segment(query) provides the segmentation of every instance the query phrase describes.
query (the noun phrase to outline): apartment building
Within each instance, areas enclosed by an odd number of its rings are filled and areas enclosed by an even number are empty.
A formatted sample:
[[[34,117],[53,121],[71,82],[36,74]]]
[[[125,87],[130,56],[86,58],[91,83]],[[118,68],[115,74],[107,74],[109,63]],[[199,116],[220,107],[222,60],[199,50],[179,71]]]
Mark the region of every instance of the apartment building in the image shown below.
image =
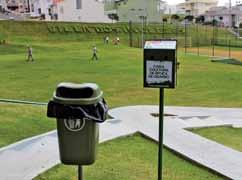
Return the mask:
[[[112,21],[104,13],[104,4],[101,2],[97,0],[54,0],[53,7],[53,13],[57,15],[57,20],[62,21],[68,21],[87,22],[103,22],[107,23]]]
[[[105,14],[117,21],[122,22],[129,22],[127,21],[139,22],[143,21],[143,19],[147,20],[149,22],[161,22],[162,12],[161,8],[162,9],[164,1],[158,0],[104,0],[105,6]]]
[[[6,2],[6,0],[0,0],[0,12],[1,12],[7,9]]]
[[[106,23],[111,22],[107,15],[104,14],[104,4],[101,2],[97,0],[30,0],[31,2],[31,16],[34,17],[40,17],[41,20],[46,20],[50,21],[51,20],[60,21],[81,22],[102,22]]]
[[[30,0],[5,0],[6,6],[8,10],[14,11],[20,13],[25,13],[30,11],[30,5],[29,7],[30,3],[29,4]]]
[[[51,0],[30,0],[30,15],[32,18],[36,17],[41,19],[44,20],[52,20],[54,19],[53,8],[53,1]]]
[[[242,21],[242,11],[240,7],[241,6],[235,6],[230,9],[226,7],[218,7],[212,8],[203,15],[205,19],[205,22],[211,22],[214,20],[216,20],[220,26],[229,27],[239,27],[239,25]]]
[[[181,3],[177,5],[179,8],[184,10],[186,14],[187,15],[191,15],[196,17],[200,15],[205,13],[207,11],[213,7],[216,7],[218,4],[218,0],[187,0],[183,3]]]

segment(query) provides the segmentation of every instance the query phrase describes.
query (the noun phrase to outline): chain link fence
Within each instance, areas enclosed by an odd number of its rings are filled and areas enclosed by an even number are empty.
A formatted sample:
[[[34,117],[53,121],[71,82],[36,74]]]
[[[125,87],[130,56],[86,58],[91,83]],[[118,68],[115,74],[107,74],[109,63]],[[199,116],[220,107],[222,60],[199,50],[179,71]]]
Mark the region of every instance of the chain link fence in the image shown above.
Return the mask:
[[[184,52],[201,56],[207,56],[217,58],[233,58],[237,59],[242,60],[242,38],[240,39],[237,35],[227,28],[214,26],[210,25],[204,25],[189,23],[184,23],[179,22],[171,24],[166,23],[156,24],[136,24],[132,26],[140,26],[143,30],[142,32],[133,34],[131,33],[132,38],[129,38],[130,44],[134,47],[143,47],[142,45],[146,40],[159,39],[177,39],[179,48],[184,51]],[[159,33],[147,33],[147,28],[153,26],[159,27],[162,31]]]

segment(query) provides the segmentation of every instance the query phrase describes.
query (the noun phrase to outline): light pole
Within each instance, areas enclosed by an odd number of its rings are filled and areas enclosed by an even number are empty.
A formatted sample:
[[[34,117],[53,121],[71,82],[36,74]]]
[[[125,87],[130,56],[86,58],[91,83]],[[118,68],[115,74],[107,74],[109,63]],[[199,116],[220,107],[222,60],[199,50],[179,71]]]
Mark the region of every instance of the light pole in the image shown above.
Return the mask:
[[[133,17],[129,16],[130,17],[129,22],[129,35],[130,47],[133,47],[133,33],[132,30],[133,32],[132,26],[133,22],[132,24],[132,18]],[[128,10],[131,12],[135,12],[135,9],[133,8]],[[129,14],[131,15],[134,13]]]
[[[142,25],[142,29],[141,38],[142,41],[141,48],[143,48],[144,42],[144,16],[140,15],[142,16],[139,16],[142,22],[141,21]]]
[[[145,21],[147,18],[147,16],[146,9],[138,9],[138,11],[142,13],[139,14],[142,14],[138,17],[141,19],[142,27],[142,32],[141,36],[142,44],[141,48],[145,47],[144,46],[144,25]],[[143,10],[143,14],[142,12]]]

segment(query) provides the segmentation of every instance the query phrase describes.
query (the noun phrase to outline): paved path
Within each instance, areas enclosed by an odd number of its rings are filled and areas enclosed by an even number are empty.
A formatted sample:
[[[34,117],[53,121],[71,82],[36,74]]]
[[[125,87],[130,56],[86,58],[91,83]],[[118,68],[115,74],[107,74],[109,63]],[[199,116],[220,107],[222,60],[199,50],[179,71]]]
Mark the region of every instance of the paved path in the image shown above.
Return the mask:
[[[196,108],[174,107],[165,107],[165,113],[170,114],[177,115],[177,117],[166,117],[164,123],[164,145],[169,148],[190,159],[231,179],[240,180],[242,179],[242,153],[207,139],[186,130],[184,129],[205,127],[222,126],[232,126],[241,127],[242,123],[242,109],[221,109],[215,108],[211,109],[207,108]],[[123,124],[130,125],[128,127],[137,128],[137,131],[141,132],[147,136],[157,141],[158,139],[158,117],[155,122],[154,119],[149,113],[158,113],[158,107],[154,106],[136,106],[130,107],[118,108],[110,111],[111,116],[118,118],[123,120]]]
[[[42,135],[27,139],[6,147],[0,149],[0,180],[29,180],[35,177],[39,174],[60,163],[59,158],[59,152],[57,139],[57,135],[56,131],[53,131]],[[103,142],[120,137],[135,133],[136,131],[120,123],[121,121],[112,120],[112,121],[103,124],[100,128],[100,142]]]
[[[227,126],[242,127],[242,109],[199,108],[177,107],[166,107],[164,113],[176,115],[171,117],[165,117],[164,124],[164,145],[186,157],[223,175],[232,179],[241,180],[242,176],[242,153],[212,141],[199,136],[188,131],[185,129],[194,128],[220,126]],[[15,179],[28,180],[30,179],[59,163],[58,147],[56,133],[55,131],[49,133],[22,141],[4,148],[0,149],[0,167],[1,171],[0,176],[0,180],[17,180]],[[139,132],[157,141],[158,139],[158,118],[151,116],[151,113],[158,113],[158,106],[133,106],[131,107],[126,107],[110,110],[110,114],[114,119],[108,121],[100,126],[100,142],[102,142],[123,136]]]

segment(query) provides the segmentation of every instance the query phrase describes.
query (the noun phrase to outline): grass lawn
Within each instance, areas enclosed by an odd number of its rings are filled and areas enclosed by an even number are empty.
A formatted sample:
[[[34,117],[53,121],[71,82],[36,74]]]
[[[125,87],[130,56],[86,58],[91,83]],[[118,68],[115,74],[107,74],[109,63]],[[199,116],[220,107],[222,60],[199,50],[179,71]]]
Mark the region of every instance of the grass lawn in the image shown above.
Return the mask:
[[[242,135],[242,128],[223,127],[217,127],[213,128],[206,128],[190,130],[193,132],[207,138],[234,149],[242,152],[242,143],[241,139]]]
[[[0,69],[1,83],[4,88],[0,89],[1,98],[7,98],[38,101],[48,101],[59,82],[68,81],[80,83],[83,82],[94,82],[100,85],[104,92],[110,107],[138,104],[158,104],[158,89],[143,89],[143,67],[142,52],[140,49],[130,48],[123,46],[116,47],[112,45],[107,46],[103,45],[102,40],[95,42],[78,42],[74,41],[44,42],[34,41],[32,42],[34,54],[36,62],[32,63],[25,62],[26,54],[26,48],[23,42],[20,40],[9,45],[4,46],[0,46]],[[179,58],[181,65],[178,74],[178,87],[174,90],[167,90],[165,97],[166,105],[198,106],[221,107],[242,107],[242,101],[237,100],[242,98],[240,91],[234,91],[242,88],[242,84],[237,82],[242,82],[242,67],[230,65],[211,63],[209,59],[205,57],[199,57],[180,53]],[[100,61],[91,61],[91,46],[95,43],[99,50]]]
[[[100,145],[99,150],[98,157],[96,163],[92,166],[84,167],[84,176],[86,180],[153,180],[157,179],[157,152],[158,154],[157,144],[151,141],[147,140],[139,135],[135,135],[127,138],[120,138],[113,141],[110,141]],[[221,180],[225,178],[223,178],[211,173],[204,169],[199,168],[195,166],[176,156],[170,152],[164,149],[164,167],[163,178],[167,180],[202,180],[206,179],[211,180]],[[36,180],[71,180],[77,179],[77,168],[73,166],[59,165],[34,179]]]
[[[55,120],[51,120],[46,117],[46,107],[35,106],[23,105],[1,104],[0,102],[0,147],[6,146],[7,145],[21,140],[36,135],[55,129],[56,125],[55,124]]]
[[[125,105],[158,104],[158,89],[143,89],[143,67],[142,52],[140,49],[130,48],[124,45],[116,47],[112,45],[104,45],[101,39],[92,42],[64,40],[50,40],[44,41],[39,37],[9,36],[9,44],[5,45],[0,45],[0,73],[1,79],[0,98],[5,98],[46,102],[51,98],[57,84],[61,82],[68,81],[79,83],[86,82],[94,82],[100,85],[104,93],[104,95],[110,107],[125,106]],[[166,90],[165,95],[165,105],[190,106],[225,107],[242,107],[241,94],[240,89],[242,89],[242,68],[238,66],[228,65],[216,63],[211,63],[208,58],[179,53],[179,60],[181,64],[178,74],[178,87],[174,90]],[[46,118],[46,107],[36,107],[4,104],[0,104],[0,146],[4,146],[22,139],[48,131],[55,128],[55,122]],[[125,177],[129,172],[133,173],[133,167],[137,165],[137,170],[132,177],[136,178],[144,175],[152,177],[147,179],[152,179],[155,174],[151,171],[146,171],[146,167],[138,167],[142,163],[137,159],[130,170],[129,162],[119,167],[119,161],[116,162],[117,166],[113,171],[110,166],[99,171],[106,178],[108,173],[112,177],[120,176],[121,167]],[[197,171],[189,168],[174,177],[173,173],[174,169],[179,167],[175,167],[165,171],[165,176],[179,179],[179,177],[185,177],[182,179],[188,179]],[[110,155],[110,148],[104,148],[117,141],[102,144],[99,159],[105,163]],[[32,45],[34,57],[36,61],[32,63],[25,62],[26,58],[26,44]],[[90,61],[92,44],[97,44],[100,61]],[[61,173],[55,173],[58,179],[62,179],[69,174],[69,169],[66,173],[58,168],[54,170]],[[94,167],[86,170],[86,175],[93,179],[91,171],[98,172]],[[124,145],[128,152],[133,156],[136,146],[129,148]],[[213,175],[201,171],[200,176],[204,179]],[[178,165],[182,168],[193,165],[181,160],[185,165]],[[150,153],[150,147],[147,147],[151,158],[157,156]],[[153,165],[157,163],[154,159],[150,164],[154,170]],[[120,154],[120,159],[126,158],[127,155]],[[149,143],[142,140],[142,147]],[[127,139],[127,143],[130,147],[135,141],[131,143]],[[172,159],[167,151],[167,160]],[[116,161],[114,157],[110,157],[110,160]],[[170,164],[181,163],[171,161]],[[139,154],[139,158],[146,158]],[[119,150],[120,146],[115,147]],[[132,176],[130,175],[122,179]]]
[[[34,55],[36,60],[33,64],[25,62],[26,54],[26,41],[27,37],[14,37],[13,35],[9,45],[0,45],[0,72],[2,88],[0,88],[0,98],[5,98],[38,101],[47,101],[51,98],[56,86],[59,82],[68,81],[80,83],[85,82],[94,82],[100,85],[104,92],[104,95],[110,107],[125,106],[125,105],[158,104],[158,89],[143,89],[143,67],[142,52],[140,49],[130,48],[124,45],[116,47],[111,44],[107,46],[102,43],[102,39],[96,42],[84,42],[59,40],[59,42],[51,41],[32,40]],[[181,64],[178,74],[178,87],[174,90],[166,90],[165,95],[165,105],[190,106],[225,107],[242,107],[241,94],[237,89],[242,89],[242,75],[241,66],[228,65],[217,63],[211,63],[209,59],[205,57],[200,57],[179,53],[179,60]],[[43,123],[34,119],[42,119],[47,121],[45,115],[46,108],[26,106],[12,106],[5,104],[1,104],[0,125],[4,130],[0,130],[1,141],[6,142],[1,144],[2,146],[28,136],[41,133],[54,128],[53,124]],[[45,128],[43,128],[39,131],[34,128],[29,131],[22,132],[22,128],[17,128],[23,123],[16,123],[6,124],[6,119],[12,121],[14,117],[16,120],[28,118],[28,122],[25,127],[36,127],[36,123],[44,124]],[[95,43],[99,50],[100,61],[91,61],[91,47]],[[24,112],[28,112],[33,117],[31,122],[30,116]],[[6,133],[16,137],[11,139]],[[18,135],[23,133],[23,137]]]

